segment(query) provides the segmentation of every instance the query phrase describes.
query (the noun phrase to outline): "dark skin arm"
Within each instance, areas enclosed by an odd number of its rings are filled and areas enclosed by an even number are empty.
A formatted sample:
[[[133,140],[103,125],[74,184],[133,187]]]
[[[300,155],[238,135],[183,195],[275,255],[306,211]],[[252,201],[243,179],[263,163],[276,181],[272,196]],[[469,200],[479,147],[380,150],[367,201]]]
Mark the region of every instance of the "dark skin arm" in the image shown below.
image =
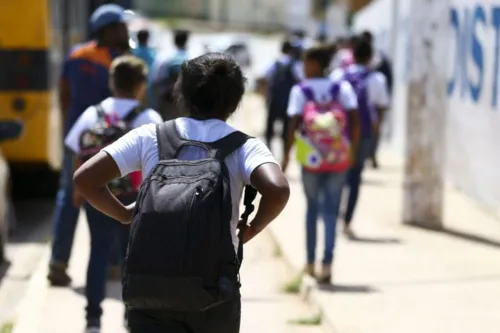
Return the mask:
[[[288,182],[284,174],[281,170],[279,166],[273,163],[266,163],[254,170],[251,176],[251,183],[262,196],[258,208],[256,215],[243,235],[243,242],[246,243],[257,235],[269,225],[284,209],[288,201],[290,194],[290,190]]]
[[[121,222],[126,224],[131,222],[133,211],[135,205],[125,206],[109,191],[107,184],[112,180],[121,176],[118,167],[112,158],[104,152],[100,152],[88,161],[76,171],[74,178],[75,187],[90,204],[103,213]],[[262,196],[256,215],[249,227],[245,232],[244,239],[245,243],[254,237],[279,215],[284,208],[288,200],[290,192],[289,185],[283,173],[278,166],[272,163],[266,163],[255,169],[251,176],[251,183]]]
[[[75,187],[84,198],[95,208],[105,214],[122,223],[126,224],[131,223],[135,203],[129,206],[125,206],[112,194],[107,186],[109,182],[121,176],[119,169],[114,160],[106,152],[100,152],[93,157],[81,166],[74,174],[74,181]]]
[[[289,121],[289,127],[286,139],[285,148],[285,150],[281,167],[282,167],[283,172],[286,172],[290,158],[290,152],[295,142],[295,133],[299,128],[301,121],[302,117],[300,116],[294,116],[296,117],[291,117]]]
[[[381,107],[378,107],[377,110],[378,120],[376,124],[375,125],[375,129],[374,129],[377,136],[379,134],[381,125],[383,121],[383,119],[385,115],[386,109]]]

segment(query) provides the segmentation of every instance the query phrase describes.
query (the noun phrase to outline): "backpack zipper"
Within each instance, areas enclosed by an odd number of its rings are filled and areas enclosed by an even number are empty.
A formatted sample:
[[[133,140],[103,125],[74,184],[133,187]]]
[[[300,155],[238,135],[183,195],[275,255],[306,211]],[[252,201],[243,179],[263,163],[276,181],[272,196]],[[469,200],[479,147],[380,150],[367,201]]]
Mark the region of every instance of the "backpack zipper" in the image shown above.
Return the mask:
[[[192,265],[192,259],[193,253],[190,251],[191,247],[192,240],[191,233],[191,229],[194,222],[193,215],[193,209],[195,205],[196,200],[200,198],[203,193],[202,188],[200,187],[196,187],[193,195],[192,198],[189,209],[189,214],[188,231],[187,229],[188,236],[187,234],[186,250],[188,254],[188,258],[187,267],[190,272]]]

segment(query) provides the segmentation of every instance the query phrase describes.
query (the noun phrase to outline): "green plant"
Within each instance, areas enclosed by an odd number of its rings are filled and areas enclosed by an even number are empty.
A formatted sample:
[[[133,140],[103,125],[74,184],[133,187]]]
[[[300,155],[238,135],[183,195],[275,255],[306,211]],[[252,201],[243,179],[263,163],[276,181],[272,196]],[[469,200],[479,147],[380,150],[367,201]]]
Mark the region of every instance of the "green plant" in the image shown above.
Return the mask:
[[[4,322],[0,329],[0,333],[10,333],[12,332],[14,327],[14,323],[12,322]]]
[[[323,317],[321,312],[318,313],[310,317],[307,317],[289,321],[289,324],[295,325],[306,326],[318,326],[322,324],[322,321]]]
[[[286,283],[283,287],[283,292],[290,294],[297,294],[301,291],[300,290],[302,283],[302,275],[299,275],[290,281]]]

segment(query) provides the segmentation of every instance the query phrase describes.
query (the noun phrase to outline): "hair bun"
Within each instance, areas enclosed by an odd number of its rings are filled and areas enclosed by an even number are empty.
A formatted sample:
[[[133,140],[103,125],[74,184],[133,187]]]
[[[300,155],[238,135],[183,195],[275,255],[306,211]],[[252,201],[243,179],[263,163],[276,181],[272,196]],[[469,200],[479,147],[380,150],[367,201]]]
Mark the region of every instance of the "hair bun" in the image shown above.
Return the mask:
[[[227,65],[224,63],[215,63],[212,69],[212,73],[215,75],[220,76],[227,76],[229,75],[229,71]]]

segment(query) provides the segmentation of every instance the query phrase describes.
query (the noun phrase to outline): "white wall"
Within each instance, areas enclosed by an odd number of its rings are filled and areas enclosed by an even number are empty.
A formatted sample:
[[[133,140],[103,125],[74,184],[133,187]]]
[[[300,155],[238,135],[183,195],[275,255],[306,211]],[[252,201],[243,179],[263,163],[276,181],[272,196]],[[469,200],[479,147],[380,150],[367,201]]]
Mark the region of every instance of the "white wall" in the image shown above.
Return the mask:
[[[500,47],[500,0],[452,0],[451,8],[447,13],[443,13],[443,19],[450,22],[450,40],[441,41],[450,45],[449,57],[443,60],[443,66],[448,66],[449,78],[448,90],[449,96],[447,139],[447,172],[451,180],[467,193],[496,210],[500,207],[500,178],[495,175],[500,168],[500,100],[499,92]],[[384,40],[391,31],[396,31],[396,37],[394,65],[395,71],[395,93],[393,99],[391,144],[400,151],[404,151],[404,142],[406,115],[406,81],[408,65],[409,42],[408,35],[411,31],[410,8],[410,0],[400,0],[396,22],[392,21],[393,0],[377,0],[355,17],[355,30],[370,28],[379,39],[379,47],[391,54],[390,43]]]

